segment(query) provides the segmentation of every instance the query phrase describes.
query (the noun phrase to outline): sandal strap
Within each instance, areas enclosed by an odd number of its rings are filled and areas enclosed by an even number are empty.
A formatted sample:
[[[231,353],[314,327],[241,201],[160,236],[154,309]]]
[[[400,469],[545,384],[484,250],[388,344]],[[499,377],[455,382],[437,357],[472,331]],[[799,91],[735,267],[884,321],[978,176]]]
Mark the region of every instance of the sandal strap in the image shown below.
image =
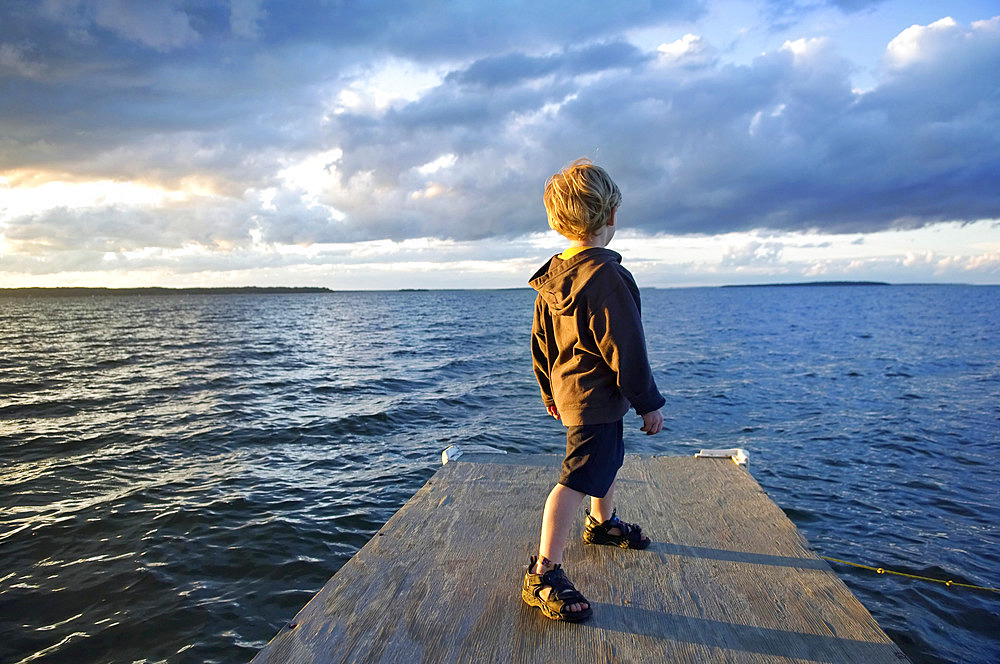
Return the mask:
[[[625,522],[615,516],[612,520],[615,522],[613,527],[616,526],[621,530],[622,536],[629,540],[640,541],[642,540],[642,527],[636,524]]]
[[[616,539],[623,539],[632,542],[638,543],[643,541],[642,528],[637,524],[626,522],[620,519],[617,515],[616,508],[609,519],[602,523],[597,522],[588,512],[588,520],[587,529],[600,535]],[[617,528],[621,531],[621,535],[610,535],[609,532],[612,528]]]
[[[538,583],[531,583],[531,593],[536,597],[551,604],[558,604],[560,612],[567,614],[575,613],[567,610],[568,606],[578,603],[588,603],[585,597],[579,592],[561,569],[561,564],[542,575],[534,575],[538,577]],[[542,598],[541,593],[546,588],[550,589],[546,598]]]
[[[547,587],[551,588],[549,599],[557,599],[572,605],[574,599],[582,599],[583,597],[568,578],[561,568],[556,568],[543,575],[541,587]]]

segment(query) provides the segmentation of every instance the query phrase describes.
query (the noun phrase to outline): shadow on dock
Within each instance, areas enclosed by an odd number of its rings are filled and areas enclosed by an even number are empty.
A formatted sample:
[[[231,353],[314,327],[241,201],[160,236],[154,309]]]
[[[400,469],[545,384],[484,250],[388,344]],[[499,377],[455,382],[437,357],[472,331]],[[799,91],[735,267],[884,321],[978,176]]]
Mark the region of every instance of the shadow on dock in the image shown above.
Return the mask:
[[[620,474],[616,495],[622,517],[642,524],[655,543],[644,552],[586,545],[581,541],[583,513],[574,528],[563,559],[569,575],[594,606],[594,618],[577,626],[550,621],[520,600],[520,585],[528,559],[536,547],[542,505],[558,473],[559,456],[471,455],[443,466],[327,584],[253,660],[254,664],[341,662],[837,662],[875,664],[907,660],[825,562],[813,553],[791,522],[743,468],[723,459],[628,456]]]

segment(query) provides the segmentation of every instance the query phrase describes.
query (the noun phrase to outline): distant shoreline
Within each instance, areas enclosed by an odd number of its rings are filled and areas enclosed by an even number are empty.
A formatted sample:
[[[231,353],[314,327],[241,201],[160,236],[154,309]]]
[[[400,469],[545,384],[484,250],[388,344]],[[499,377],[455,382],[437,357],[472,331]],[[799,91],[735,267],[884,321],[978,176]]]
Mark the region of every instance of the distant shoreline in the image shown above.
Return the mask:
[[[868,281],[818,281],[814,282],[806,282],[747,284],[734,284],[721,286],[721,288],[757,288],[780,287],[830,287],[853,286],[890,286],[891,284],[886,282]]]
[[[0,296],[30,296],[47,297],[70,296],[89,296],[170,295],[233,294],[293,294],[316,293],[333,293],[334,291],[324,287],[221,287],[187,288],[148,287],[136,288],[72,287],[27,287],[25,288],[0,288]]]
[[[419,288],[344,290],[322,287],[202,287],[180,288],[156,287],[115,288],[101,287],[36,287],[0,288],[0,297],[52,297],[123,296],[228,295],[251,294],[315,294],[360,293],[410,293],[474,291],[483,292],[514,291],[531,291],[531,287],[463,288]],[[1000,284],[930,283],[895,283],[872,281],[819,281],[813,282],[760,283],[754,284],[731,284],[707,286],[648,286],[643,290],[684,290],[694,288],[750,289],[755,288],[885,286],[974,286],[996,287]]]

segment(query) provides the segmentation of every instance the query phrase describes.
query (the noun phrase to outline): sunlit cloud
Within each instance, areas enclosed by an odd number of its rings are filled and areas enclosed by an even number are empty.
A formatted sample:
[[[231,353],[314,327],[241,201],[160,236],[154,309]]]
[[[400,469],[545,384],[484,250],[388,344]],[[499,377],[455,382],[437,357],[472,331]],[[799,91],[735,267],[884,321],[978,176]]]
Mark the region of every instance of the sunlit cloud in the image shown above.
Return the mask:
[[[257,243],[226,248],[192,245],[170,249],[147,247],[109,252],[90,262],[77,255],[84,272],[35,270],[30,279],[9,270],[10,264],[30,273],[32,257],[0,260],[0,285],[57,285],[60,279],[72,279],[74,285],[121,285],[155,283],[155,279],[182,264],[175,285],[231,285],[238,274],[252,284],[321,285],[348,290],[411,287],[430,288],[467,287],[471,288],[526,287],[528,277],[550,256],[564,249],[564,241],[551,231],[532,234],[500,244],[490,240],[460,241],[431,238],[300,244]],[[995,283],[1000,279],[1000,238],[995,221],[876,233],[865,235],[741,232],[712,236],[647,236],[625,230],[616,236],[610,248],[623,254],[625,262],[645,287],[697,286],[774,281],[828,280],[937,281]],[[910,275],[908,279],[900,280],[898,274]]]
[[[147,185],[130,182],[101,181],[85,182],[67,182],[53,179],[37,186],[9,187],[10,178],[0,176],[0,222],[58,208],[70,210],[76,209],[120,206],[154,208],[188,200],[191,196],[188,192],[167,190]]]
[[[614,245],[644,282],[662,286],[807,278],[997,281],[999,196],[995,181],[1000,168],[1000,105],[993,80],[1000,61],[1000,19],[981,2],[958,0],[938,14],[920,2],[727,3],[695,0],[649,6],[533,3],[513,12],[488,3],[394,6],[301,2],[296,9],[257,0],[236,0],[220,7],[79,0],[22,6],[15,21],[0,8],[0,79],[7,93],[0,115],[0,273],[6,286],[46,282],[171,283],[293,282],[300,278],[367,287],[417,284],[518,286],[562,242],[547,230],[540,192],[547,176],[579,156],[589,156],[608,168],[623,189],[622,228]],[[365,282],[363,269],[380,276]]]
[[[916,25],[911,26],[904,30],[887,45],[886,52],[887,59],[891,66],[899,68],[923,61],[927,62],[933,60],[938,50],[945,46],[941,42],[946,40],[948,33],[954,33],[960,30],[955,20],[950,17],[945,17],[926,26]],[[986,24],[980,24],[979,28],[987,27]]]

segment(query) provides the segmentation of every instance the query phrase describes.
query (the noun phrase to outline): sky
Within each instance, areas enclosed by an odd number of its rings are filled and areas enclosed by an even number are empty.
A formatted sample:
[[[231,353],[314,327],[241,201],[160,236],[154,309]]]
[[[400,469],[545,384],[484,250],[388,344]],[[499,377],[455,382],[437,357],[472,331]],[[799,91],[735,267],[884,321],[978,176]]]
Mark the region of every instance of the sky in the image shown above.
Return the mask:
[[[995,0],[783,0],[635,2],[328,0],[5,0],[0,6],[0,286],[322,286],[337,289],[524,287],[534,270],[566,243],[548,227],[541,198],[546,178],[581,156],[606,167],[624,193],[613,243],[641,286],[669,287],[835,280],[999,284],[1000,276],[1000,7]]]

